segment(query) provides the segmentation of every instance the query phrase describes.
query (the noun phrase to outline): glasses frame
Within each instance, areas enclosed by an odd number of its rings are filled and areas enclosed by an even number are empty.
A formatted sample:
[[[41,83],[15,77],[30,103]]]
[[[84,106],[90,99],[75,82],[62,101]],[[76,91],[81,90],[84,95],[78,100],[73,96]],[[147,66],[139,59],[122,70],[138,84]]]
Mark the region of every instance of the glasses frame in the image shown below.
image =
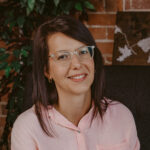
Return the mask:
[[[70,61],[72,59],[72,57],[75,54],[75,55],[79,56],[79,54],[77,50],[85,47],[89,47],[92,48],[92,55],[91,58],[93,58],[94,57],[94,48],[96,47],[93,45],[92,46],[82,46],[82,47],[78,48],[73,51],[67,51],[67,50],[64,50],[65,52],[68,52],[70,55],[71,56]],[[55,58],[55,54],[51,53],[48,57],[53,58],[54,61],[58,62],[56,59],[54,59]],[[59,51],[57,51],[58,53]],[[63,51],[63,50],[62,50]],[[89,51],[89,50],[88,50]],[[89,52],[90,53],[90,52]],[[91,54],[90,55],[91,55]]]

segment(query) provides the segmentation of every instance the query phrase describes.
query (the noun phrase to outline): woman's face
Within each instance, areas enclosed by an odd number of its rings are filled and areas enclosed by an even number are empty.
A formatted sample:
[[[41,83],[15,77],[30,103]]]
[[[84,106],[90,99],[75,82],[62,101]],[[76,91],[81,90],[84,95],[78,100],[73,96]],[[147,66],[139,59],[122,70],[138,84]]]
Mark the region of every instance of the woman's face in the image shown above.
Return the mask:
[[[58,94],[61,94],[62,92],[66,94],[84,94],[90,91],[91,90],[91,86],[93,82],[94,78],[94,63],[93,58],[87,59],[85,59],[81,61],[78,56],[74,54],[73,56],[72,54],[71,60],[67,63],[57,62],[54,58],[50,57],[49,62],[49,72],[47,75],[47,77],[52,79],[53,80],[54,80],[57,90]],[[81,42],[71,38],[62,33],[58,32],[59,33],[54,33],[53,35],[49,36],[47,41],[49,50],[49,55],[52,54],[56,54],[56,51],[60,51],[65,50],[71,52],[75,52],[73,51],[83,46],[87,46],[85,44]]]

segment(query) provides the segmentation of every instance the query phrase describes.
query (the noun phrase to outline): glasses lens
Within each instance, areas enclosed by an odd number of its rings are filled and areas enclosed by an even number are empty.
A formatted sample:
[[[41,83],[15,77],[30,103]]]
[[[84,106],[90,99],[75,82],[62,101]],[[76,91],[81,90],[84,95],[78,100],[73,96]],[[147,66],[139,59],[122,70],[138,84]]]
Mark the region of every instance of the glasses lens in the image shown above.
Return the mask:
[[[83,47],[79,49],[78,52],[78,53],[80,57],[84,57],[89,56],[89,52],[87,47]]]
[[[84,47],[83,47],[79,49],[78,48],[78,53],[81,58],[88,58],[93,57],[93,52],[94,54],[93,49],[95,47],[91,46],[86,46]]]
[[[68,52],[57,52],[56,55],[56,60],[60,62],[67,61],[70,59],[70,53]]]
[[[51,57],[57,62],[63,64],[68,64],[70,62],[71,58],[72,55],[74,54],[78,55],[78,56],[81,60],[88,59],[92,58],[94,54],[94,46],[86,46],[82,47],[73,52],[67,51],[58,51],[54,54],[51,54]]]
[[[93,57],[94,53],[94,47],[92,46],[87,46],[89,52],[91,57]]]

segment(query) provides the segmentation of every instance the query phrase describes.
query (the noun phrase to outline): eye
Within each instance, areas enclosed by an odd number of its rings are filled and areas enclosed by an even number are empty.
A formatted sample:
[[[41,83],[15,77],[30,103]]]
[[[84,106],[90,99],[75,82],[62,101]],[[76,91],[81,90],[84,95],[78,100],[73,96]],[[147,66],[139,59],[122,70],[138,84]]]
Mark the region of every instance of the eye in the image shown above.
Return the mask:
[[[57,56],[57,60],[65,60],[69,59],[69,54],[67,53],[62,53],[64,54],[60,54]]]
[[[93,51],[92,47],[88,46],[87,48],[88,50],[88,54],[89,52],[92,57],[93,53],[92,49]]]
[[[85,55],[89,53],[87,48],[85,46],[83,49],[82,47],[79,51],[79,55]]]

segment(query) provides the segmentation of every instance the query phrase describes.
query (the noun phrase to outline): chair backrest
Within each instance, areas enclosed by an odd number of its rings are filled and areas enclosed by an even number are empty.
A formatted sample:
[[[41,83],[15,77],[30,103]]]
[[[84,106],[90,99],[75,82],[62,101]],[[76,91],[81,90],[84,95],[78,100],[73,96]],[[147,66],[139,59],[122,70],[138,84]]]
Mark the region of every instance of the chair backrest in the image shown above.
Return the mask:
[[[105,66],[106,86],[105,96],[110,98],[110,99],[119,101],[127,106],[132,112],[134,116],[141,145],[141,150],[150,150],[150,66]],[[29,72],[26,77],[26,84],[24,100],[24,105],[22,110],[24,111],[30,107],[31,107],[33,103],[32,100],[32,77],[31,72]]]
[[[137,128],[137,130],[141,145],[141,150],[150,150],[150,66],[105,66],[106,86],[106,88],[105,95],[110,98],[121,102],[127,106],[132,112],[134,116]]]

